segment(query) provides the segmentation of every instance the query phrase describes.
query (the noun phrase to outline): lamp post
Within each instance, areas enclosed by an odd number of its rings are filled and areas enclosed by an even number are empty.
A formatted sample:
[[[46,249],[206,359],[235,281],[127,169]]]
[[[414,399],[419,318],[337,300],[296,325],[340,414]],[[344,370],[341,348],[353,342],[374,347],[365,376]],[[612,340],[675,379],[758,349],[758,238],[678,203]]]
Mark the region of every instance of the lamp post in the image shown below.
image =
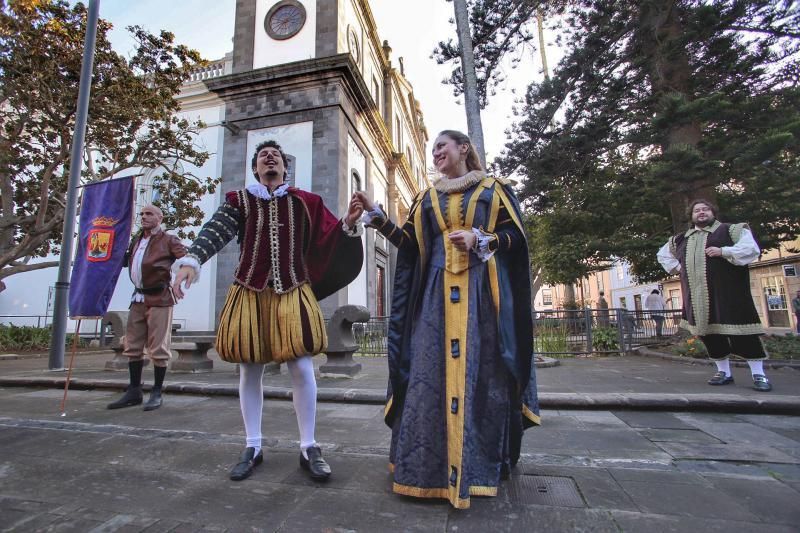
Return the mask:
[[[69,284],[71,261],[73,253],[75,224],[77,205],[77,193],[82,167],[82,158],[87,121],[99,11],[99,0],[89,0],[86,30],[75,125],[71,148],[70,169],[67,191],[63,235],[55,293],[52,329],[48,366],[49,370],[63,370],[64,362]]]

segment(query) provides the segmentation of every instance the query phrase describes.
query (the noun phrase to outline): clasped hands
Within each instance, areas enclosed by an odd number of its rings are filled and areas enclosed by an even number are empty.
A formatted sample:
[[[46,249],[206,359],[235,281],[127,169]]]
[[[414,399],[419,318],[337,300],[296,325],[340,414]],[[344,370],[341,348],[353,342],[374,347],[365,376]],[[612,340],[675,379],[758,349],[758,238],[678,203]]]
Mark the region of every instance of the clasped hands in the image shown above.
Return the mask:
[[[474,248],[477,240],[476,235],[470,230],[457,230],[448,234],[448,238],[459,251],[466,252]],[[351,200],[351,210],[354,205],[361,208],[362,212],[365,211],[369,212],[374,210],[374,204],[363,191],[356,191]]]

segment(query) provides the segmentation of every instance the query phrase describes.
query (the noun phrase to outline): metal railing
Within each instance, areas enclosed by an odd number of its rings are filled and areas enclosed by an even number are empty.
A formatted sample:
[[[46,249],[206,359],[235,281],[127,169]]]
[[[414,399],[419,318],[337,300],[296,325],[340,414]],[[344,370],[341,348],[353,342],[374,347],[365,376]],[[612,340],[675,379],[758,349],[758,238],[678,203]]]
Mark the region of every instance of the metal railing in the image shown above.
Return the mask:
[[[543,311],[534,314],[534,350],[536,354],[553,356],[564,355],[614,354],[627,353],[639,346],[658,343],[678,332],[681,316],[681,310],[645,311],[633,311],[622,309],[587,309]],[[387,341],[389,317],[375,317],[366,322],[353,323],[353,335],[359,347],[358,352],[365,355],[384,355],[388,354]]]
[[[680,322],[681,310],[645,311],[631,311],[623,309],[586,309],[542,311],[535,314],[534,323],[534,349],[537,354],[548,355],[577,355],[621,353],[627,353],[637,346],[662,342],[664,338],[676,334]]]
[[[0,324],[5,325],[12,325],[20,327],[25,326],[41,328],[49,326],[52,320],[52,316],[48,315],[0,315]]]
[[[359,347],[358,352],[365,355],[386,355],[388,352],[387,340],[388,334],[389,317],[372,317],[366,322],[358,322],[353,324],[353,331],[354,337]]]

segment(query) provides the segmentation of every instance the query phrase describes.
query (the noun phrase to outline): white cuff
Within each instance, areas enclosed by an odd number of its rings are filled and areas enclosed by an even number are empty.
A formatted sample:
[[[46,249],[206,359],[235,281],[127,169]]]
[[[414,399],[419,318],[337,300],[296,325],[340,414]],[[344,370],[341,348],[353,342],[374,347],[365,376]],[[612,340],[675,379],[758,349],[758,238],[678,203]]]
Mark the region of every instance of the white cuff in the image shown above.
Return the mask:
[[[342,229],[348,237],[360,237],[364,232],[364,227],[361,220],[357,220],[355,224],[352,228],[348,226],[344,219],[342,219]]]
[[[195,276],[193,283],[196,283],[200,278],[201,267],[199,259],[195,256],[191,254],[187,254],[174,262],[171,269],[173,274],[176,274],[179,269],[184,266],[190,266],[194,271]]]
[[[476,242],[472,251],[478,256],[481,261],[486,262],[494,255],[495,251],[489,251],[489,245],[492,239],[497,237],[495,235],[483,232],[483,231],[477,228],[472,228],[472,231],[476,237]]]
[[[372,211],[365,211],[361,218],[361,222],[365,225],[370,225],[376,218],[385,220],[387,218],[385,214],[380,205],[375,205]]]

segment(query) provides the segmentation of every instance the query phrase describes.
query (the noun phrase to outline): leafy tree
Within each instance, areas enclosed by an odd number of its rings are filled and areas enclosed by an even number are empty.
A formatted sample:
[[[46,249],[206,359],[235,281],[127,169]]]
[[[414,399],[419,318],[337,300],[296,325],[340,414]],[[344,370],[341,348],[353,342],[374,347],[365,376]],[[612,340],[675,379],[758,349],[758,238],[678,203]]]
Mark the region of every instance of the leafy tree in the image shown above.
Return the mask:
[[[52,261],[29,263],[30,259],[58,253],[64,219],[65,200],[87,13],[83,3],[70,7],[66,0],[0,0],[0,195],[0,280],[14,274],[58,265]],[[217,181],[183,171],[183,164],[201,167],[210,155],[194,143],[203,123],[179,118],[176,97],[193,69],[202,63],[198,53],[174,42],[174,36],[168,32],[153,35],[139,27],[128,28],[136,40],[136,49],[127,59],[113,51],[107,37],[111,23],[99,20],[82,180],[83,184],[109,178],[120,173],[139,175],[147,171],[159,174],[158,187],[169,200],[165,220],[170,227],[201,224],[203,213],[194,205],[205,192],[213,192]],[[180,231],[182,237],[194,238],[192,234]]]
[[[671,234],[687,228],[686,204],[699,195],[719,202],[723,220],[748,221],[764,249],[800,235],[800,158],[800,13],[795,2],[768,0],[644,0],[640,2],[584,1],[571,2],[558,13],[566,52],[550,80],[531,85],[499,166],[505,174],[520,173],[525,179],[522,193],[530,218],[535,249],[550,281],[564,281],[603,266],[605,261],[618,257],[631,262],[633,273],[643,281],[664,277],[655,260],[655,251]]]
[[[536,19],[536,13],[544,11],[555,12],[565,1],[525,0],[463,0],[469,9],[469,21],[471,26],[477,84],[481,107],[486,108],[489,97],[495,94],[497,86],[505,80],[505,73],[503,69],[503,60],[510,55],[512,68],[519,65],[523,56],[519,52],[528,47],[532,47],[536,37],[532,26]],[[454,96],[464,95],[465,82],[462,67],[461,40],[448,39],[439,42],[433,53],[433,58],[440,64],[453,63],[454,67],[449,78],[445,82],[453,87]]]

